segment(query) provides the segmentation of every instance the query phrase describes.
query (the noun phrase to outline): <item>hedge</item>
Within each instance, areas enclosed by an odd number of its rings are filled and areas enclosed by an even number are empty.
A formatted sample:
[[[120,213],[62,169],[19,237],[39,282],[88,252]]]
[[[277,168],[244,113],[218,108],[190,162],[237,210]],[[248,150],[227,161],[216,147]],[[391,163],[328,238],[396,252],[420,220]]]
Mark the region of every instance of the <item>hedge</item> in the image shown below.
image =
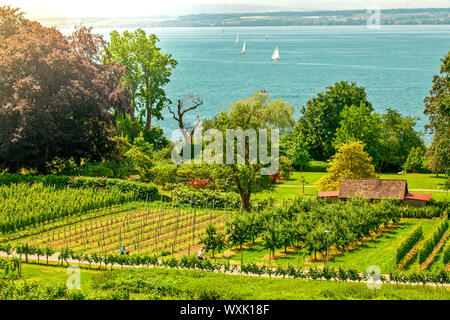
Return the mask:
[[[408,237],[400,246],[397,250],[396,257],[396,263],[399,265],[404,258],[416,244],[419,240],[421,240],[423,236],[422,227],[420,226],[414,230]]]
[[[443,261],[444,265],[446,265],[450,263],[450,241],[448,241],[447,245],[444,249],[443,257]]]
[[[52,175],[39,176],[16,174],[2,174],[0,177],[0,185],[7,185],[21,183],[31,183],[41,182],[47,186],[54,186],[57,188],[64,188],[68,186],[74,188],[85,188],[108,189],[115,189],[124,192],[134,192],[137,200],[155,199],[158,193],[158,189],[154,183],[145,183],[116,179],[103,178],[83,177],[76,177]]]
[[[194,191],[184,188],[180,188],[173,191],[172,196],[173,199],[181,203],[190,204],[197,207],[205,207],[207,204],[209,208],[215,207],[216,208],[239,208],[241,205],[241,201],[240,196],[236,193],[228,192],[230,193],[210,190],[200,190]]]
[[[256,264],[243,264],[239,266],[232,265],[228,262],[224,263],[212,263],[211,260],[199,260],[194,256],[183,256],[181,259],[171,258],[160,261],[156,255],[143,254],[121,255],[107,254],[109,255],[94,253],[90,255],[86,254],[78,254],[68,249],[64,249],[60,254],[58,258],[61,262],[65,261],[69,258],[83,262],[92,262],[103,263],[105,269],[109,266],[118,265],[125,266],[151,266],[171,268],[175,269],[180,268],[215,272],[240,272],[249,275],[261,275],[265,274],[300,279],[319,279],[343,281],[367,281],[373,279],[373,274],[369,273],[361,273],[353,269],[343,270],[345,269],[323,268],[325,269],[313,268],[307,269],[294,267],[291,265],[286,268],[279,266],[276,268],[269,267],[264,265],[260,266]],[[400,273],[390,273],[389,278],[390,282],[401,283],[424,283],[446,284],[450,283],[450,274],[444,270],[438,272]],[[387,278],[380,274],[380,280],[383,282],[388,282]],[[36,253],[36,248],[29,246],[29,252]],[[4,250],[0,245],[0,251]]]
[[[420,249],[418,257],[419,259],[419,263],[422,264],[430,255],[436,246],[440,241],[445,232],[447,231],[448,227],[448,220],[443,220],[439,225],[434,233],[431,238],[426,241],[421,249]]]

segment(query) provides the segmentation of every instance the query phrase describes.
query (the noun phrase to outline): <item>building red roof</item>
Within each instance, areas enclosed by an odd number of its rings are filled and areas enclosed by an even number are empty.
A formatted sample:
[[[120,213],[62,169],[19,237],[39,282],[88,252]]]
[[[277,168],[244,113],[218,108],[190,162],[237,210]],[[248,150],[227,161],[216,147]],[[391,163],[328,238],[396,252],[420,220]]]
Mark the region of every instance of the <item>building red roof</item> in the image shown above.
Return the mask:
[[[412,193],[406,193],[404,199],[417,200],[426,201],[430,201],[431,197],[432,199],[432,194],[413,193]]]

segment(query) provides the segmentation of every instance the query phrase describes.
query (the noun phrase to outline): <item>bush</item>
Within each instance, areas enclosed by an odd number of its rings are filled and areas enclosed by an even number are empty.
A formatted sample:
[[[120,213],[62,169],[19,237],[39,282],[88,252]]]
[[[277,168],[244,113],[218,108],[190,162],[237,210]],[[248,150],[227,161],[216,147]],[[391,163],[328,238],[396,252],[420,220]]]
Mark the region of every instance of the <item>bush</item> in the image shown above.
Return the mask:
[[[32,184],[40,182],[45,186],[53,186],[57,188],[64,188],[68,186],[75,188],[115,189],[124,192],[134,192],[136,199],[144,200],[148,197],[150,199],[155,199],[158,193],[158,189],[154,184],[148,183],[143,183],[117,179],[85,177],[75,177],[51,175],[43,176],[38,176],[15,174],[2,174],[0,177],[0,185],[6,185],[22,183],[28,183]]]
[[[421,226],[420,226],[414,230],[408,237],[400,246],[397,250],[396,257],[396,263],[399,264],[414,246],[423,236],[423,234]]]
[[[32,184],[37,182],[41,182],[47,186],[54,186],[58,188],[64,188],[69,184],[70,178],[69,176],[61,176],[53,175],[41,176],[37,176],[17,174],[10,174],[6,173],[0,175],[0,185],[7,185],[23,183],[28,183]]]
[[[418,257],[419,259],[419,263],[422,264],[430,255],[436,246],[440,241],[445,232],[447,231],[448,227],[448,220],[445,220],[441,223],[440,223],[436,230],[433,234],[431,238],[426,241],[421,249],[420,249]]]
[[[195,192],[188,189],[182,188],[174,190],[172,195],[175,200],[181,203],[190,204],[194,207],[200,207],[208,205],[209,209],[214,205],[215,208],[239,208],[241,205],[241,200],[239,195],[235,193],[220,192],[212,190],[204,189],[196,191]]]
[[[75,176],[98,177],[103,177],[123,179],[138,173],[138,171],[130,160],[126,159],[122,160],[114,160],[101,162],[87,163],[81,166],[68,166],[63,169],[60,174],[64,176]]]
[[[450,240],[444,250],[443,257],[443,261],[444,265],[446,265],[450,263]]]
[[[69,182],[69,186],[77,188],[82,188],[86,187],[100,189],[102,188],[107,189],[112,189],[114,188],[122,192],[134,192],[136,199],[144,200],[148,198],[149,199],[155,199],[158,194],[158,189],[154,184],[150,183],[143,183],[131,181],[122,180],[118,179],[96,178],[82,177],[73,177]]]

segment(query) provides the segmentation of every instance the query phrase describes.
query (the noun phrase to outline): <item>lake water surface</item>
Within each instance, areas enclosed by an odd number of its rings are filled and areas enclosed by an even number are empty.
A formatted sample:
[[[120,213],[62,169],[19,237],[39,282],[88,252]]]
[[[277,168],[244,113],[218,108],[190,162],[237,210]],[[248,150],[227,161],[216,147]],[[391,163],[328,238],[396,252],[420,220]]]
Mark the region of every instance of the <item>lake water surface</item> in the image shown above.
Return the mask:
[[[196,28],[172,28],[146,29],[159,37],[163,51],[173,54],[179,63],[167,88],[168,96],[174,101],[190,92],[200,95],[205,102],[198,112],[203,119],[212,117],[225,108],[232,102],[251,95],[257,90],[264,90],[293,104],[296,108],[295,118],[300,116],[299,110],[306,101],[339,80],[354,81],[365,87],[369,98],[376,111],[382,112],[389,107],[411,116],[420,117],[417,128],[422,130],[427,121],[423,113],[424,106],[423,101],[431,88],[433,76],[439,72],[442,57],[450,50],[450,26],[383,26],[378,31],[361,26],[344,27],[290,27]],[[177,128],[176,122],[165,112],[166,120],[157,122],[170,135],[170,131]],[[277,62],[270,60],[276,45],[280,49],[281,60]],[[108,35],[111,30],[95,29],[97,33]],[[241,54],[244,40],[246,44],[246,55]],[[239,44],[234,43],[239,32]],[[189,115],[193,121],[197,113]]]

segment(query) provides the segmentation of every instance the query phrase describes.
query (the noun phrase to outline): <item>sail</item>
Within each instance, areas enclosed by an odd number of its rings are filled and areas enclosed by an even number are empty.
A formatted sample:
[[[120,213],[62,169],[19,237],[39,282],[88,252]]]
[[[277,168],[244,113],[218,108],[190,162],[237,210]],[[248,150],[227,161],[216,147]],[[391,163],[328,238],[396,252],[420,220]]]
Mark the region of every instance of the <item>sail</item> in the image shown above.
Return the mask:
[[[269,39],[269,34],[266,34],[266,37],[264,38]]]
[[[239,42],[239,34],[237,34],[235,42],[237,45]]]
[[[242,49],[242,52],[240,53],[245,54],[246,52],[246,43],[245,41]]]
[[[278,46],[275,48],[274,54],[273,52],[272,60],[276,60],[274,61],[280,60],[280,58]]]

